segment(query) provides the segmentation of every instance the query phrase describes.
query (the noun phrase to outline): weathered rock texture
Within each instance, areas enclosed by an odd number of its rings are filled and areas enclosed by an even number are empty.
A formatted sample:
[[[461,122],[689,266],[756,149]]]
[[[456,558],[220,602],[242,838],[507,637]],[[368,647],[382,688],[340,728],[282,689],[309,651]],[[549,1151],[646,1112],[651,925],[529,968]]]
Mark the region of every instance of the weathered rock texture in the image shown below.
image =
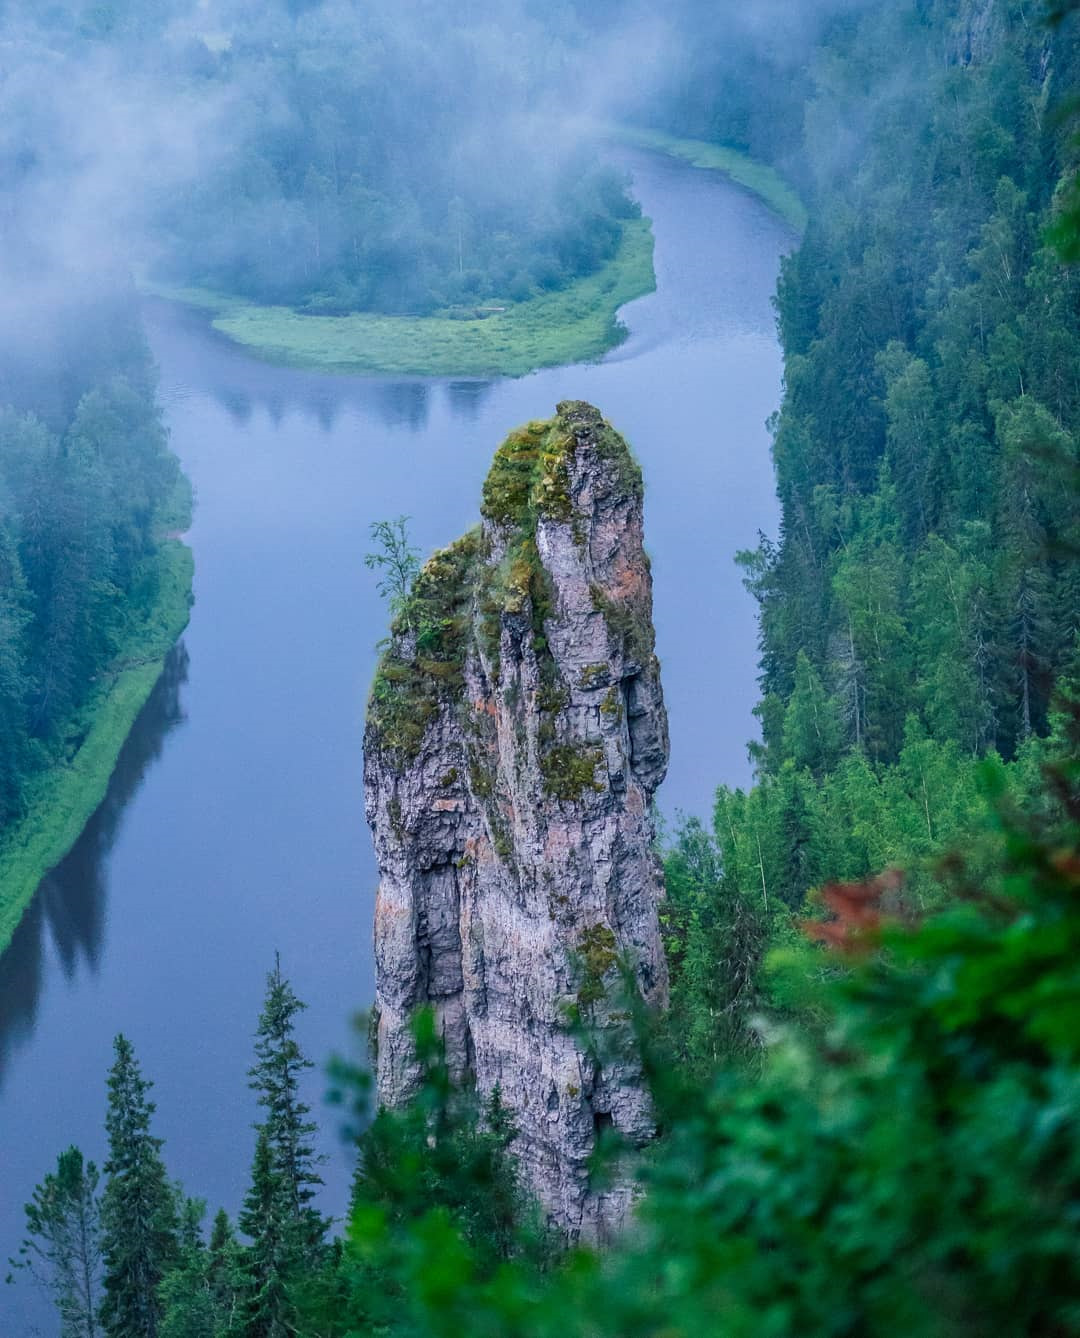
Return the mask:
[[[949,58],[951,62],[966,65],[983,65],[999,46],[1006,23],[1005,15],[1000,0],[960,0],[949,33]]]
[[[500,448],[483,491],[483,525],[426,563],[371,690],[365,746],[367,808],[381,874],[375,925],[379,1097],[389,1105],[408,1099],[416,1082],[408,1020],[421,1004],[434,1007],[457,1075],[474,1077],[482,1094],[498,1084],[520,1127],[517,1156],[551,1219],[571,1235],[601,1236],[623,1220],[630,1196],[626,1184],[594,1189],[586,1166],[598,1131],[609,1125],[640,1146],[654,1130],[633,1052],[595,1059],[567,1022],[573,1006],[600,1035],[621,1027],[617,958],[631,962],[642,996],[653,1006],[665,1002],[668,981],[658,926],[661,874],[653,852],[649,800],[666,772],[668,736],[651,620],[651,578],[642,540],[642,477],[623,440],[586,403],[560,403],[555,420],[520,428]]]

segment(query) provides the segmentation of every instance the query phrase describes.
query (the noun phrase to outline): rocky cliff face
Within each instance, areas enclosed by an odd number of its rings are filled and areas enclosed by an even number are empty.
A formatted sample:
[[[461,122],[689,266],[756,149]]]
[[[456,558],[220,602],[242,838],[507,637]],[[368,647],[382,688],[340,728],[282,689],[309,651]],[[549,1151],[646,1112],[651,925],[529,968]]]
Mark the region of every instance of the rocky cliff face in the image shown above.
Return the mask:
[[[987,62],[1001,43],[1006,24],[1000,0],[961,0],[951,24],[948,39],[949,43],[948,56],[950,62],[965,65],[981,65]]]
[[[631,961],[644,1000],[660,1006],[668,983],[656,913],[663,886],[653,851],[649,800],[665,774],[668,756],[667,724],[653,642],[650,569],[642,545],[642,477],[624,442],[587,403],[567,402],[552,420],[518,429],[500,448],[483,490],[483,525],[428,561],[396,626],[372,688],[365,741],[365,793],[381,876],[376,912],[378,1095],[388,1105],[408,1099],[415,1082],[408,1018],[422,1004],[435,1008],[453,1069],[489,1094],[497,1082],[520,1127],[517,1156],[552,1220],[571,1235],[601,1236],[624,1217],[630,1190],[622,1184],[596,1192],[586,1165],[599,1130],[611,1125],[636,1145],[652,1136],[652,1117],[633,1056],[596,1059],[566,1023],[573,1005],[600,1034],[619,1026],[617,959]]]

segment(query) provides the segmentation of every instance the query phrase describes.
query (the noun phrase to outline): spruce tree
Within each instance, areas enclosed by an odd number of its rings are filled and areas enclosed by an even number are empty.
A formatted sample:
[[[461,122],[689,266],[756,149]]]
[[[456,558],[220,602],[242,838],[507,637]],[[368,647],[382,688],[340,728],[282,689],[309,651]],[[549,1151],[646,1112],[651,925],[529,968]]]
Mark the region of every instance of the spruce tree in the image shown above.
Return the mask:
[[[305,1008],[282,973],[278,956],[267,978],[267,991],[256,1034],[256,1063],[249,1071],[250,1085],[256,1092],[265,1117],[256,1125],[257,1139],[250,1186],[238,1223],[252,1243],[245,1253],[244,1332],[250,1338],[276,1338],[287,1333],[291,1309],[286,1286],[301,1273],[313,1271],[323,1254],[327,1222],[311,1204],[322,1181],[316,1170],[319,1160],[311,1140],[317,1126],[309,1119],[310,1108],[300,1097],[300,1078],[311,1066],[295,1038],[295,1017]]]
[[[56,1172],[47,1174],[43,1182],[36,1186],[30,1203],[25,1206],[27,1235],[21,1246],[18,1259],[11,1261],[15,1267],[27,1269],[52,1297],[60,1314],[60,1338],[96,1338],[101,1333],[97,1320],[97,1311],[101,1261],[100,1206],[97,1194],[99,1175],[93,1162],[85,1162],[79,1149],[72,1146],[59,1155]]]
[[[110,1154],[104,1168],[107,1179],[101,1210],[105,1275],[101,1321],[109,1338],[158,1338],[162,1311],[159,1288],[165,1274],[179,1259],[179,1240],[176,1192],[168,1180],[160,1153],[162,1140],[153,1136],[150,1128],[155,1105],[147,1096],[152,1084],[143,1078],[130,1041],[120,1034],[114,1042],[115,1061],[108,1077],[108,1103],[106,1123]]]
[[[295,1039],[295,1018],[305,1007],[281,972],[279,957],[275,957],[275,968],[267,977],[267,992],[256,1035],[256,1063],[249,1072],[250,1083],[266,1116],[257,1127],[268,1145],[269,1169],[280,1200],[275,1210],[284,1232],[286,1251],[295,1263],[313,1264],[323,1246],[328,1223],[311,1204],[322,1181],[316,1170],[319,1160],[311,1140],[317,1126],[309,1119],[310,1107],[301,1100],[299,1089],[301,1074],[312,1066]]]
[[[800,767],[806,767],[819,777],[835,764],[841,749],[842,730],[839,710],[835,702],[827,693],[820,676],[803,650],[797,653],[794,687],[785,712],[783,731],[784,751]]]
[[[282,1338],[290,1332],[291,1307],[286,1289],[286,1280],[296,1261],[290,1249],[289,1231],[285,1213],[288,1201],[278,1172],[266,1124],[259,1126],[250,1186],[239,1219],[241,1230],[253,1241],[246,1253],[243,1283],[242,1330],[246,1338]]]
[[[179,1252],[176,1266],[168,1272],[160,1285],[159,1292],[163,1312],[159,1332],[161,1338],[210,1338],[216,1331],[213,1297],[209,1286],[209,1256],[202,1232],[202,1221],[205,1214],[205,1203],[201,1200],[190,1198],[184,1200],[180,1219]]]
[[[215,1323],[214,1330],[215,1338],[230,1338],[243,1332],[241,1302],[248,1279],[246,1251],[236,1239],[231,1222],[224,1209],[219,1209],[214,1219],[211,1232],[207,1273],[208,1286],[213,1300]]]

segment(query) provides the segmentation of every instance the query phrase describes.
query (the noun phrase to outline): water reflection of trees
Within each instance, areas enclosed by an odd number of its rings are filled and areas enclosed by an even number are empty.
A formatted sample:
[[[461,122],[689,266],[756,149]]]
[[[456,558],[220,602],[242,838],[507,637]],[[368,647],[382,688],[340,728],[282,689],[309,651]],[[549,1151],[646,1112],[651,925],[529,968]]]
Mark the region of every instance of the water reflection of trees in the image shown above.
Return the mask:
[[[494,383],[490,381],[467,380],[448,383],[446,387],[447,400],[455,417],[459,417],[468,421],[475,421],[479,416],[480,412],[492,389]]]
[[[257,409],[264,409],[276,425],[290,412],[300,412],[318,424],[322,432],[332,431],[341,413],[351,409],[388,427],[425,431],[437,392],[441,389],[453,417],[471,421],[477,417],[494,383],[480,380],[442,381],[438,379],[338,375],[267,365],[210,328],[202,315],[159,301],[147,301],[146,306],[151,341],[157,357],[178,383],[210,395],[239,427],[247,424]]]
[[[179,696],[188,673],[188,655],[182,643],[170,652],[162,675],[136,721],[119,757],[105,797],[69,855],[44,879],[0,963],[0,1081],[2,1085],[9,1055],[33,1034],[44,979],[46,950],[51,941],[65,979],[71,980],[82,966],[95,974],[101,957],[107,920],[108,856],[119,830],[122,818],[152,763],[160,756],[166,737],[184,718]]]

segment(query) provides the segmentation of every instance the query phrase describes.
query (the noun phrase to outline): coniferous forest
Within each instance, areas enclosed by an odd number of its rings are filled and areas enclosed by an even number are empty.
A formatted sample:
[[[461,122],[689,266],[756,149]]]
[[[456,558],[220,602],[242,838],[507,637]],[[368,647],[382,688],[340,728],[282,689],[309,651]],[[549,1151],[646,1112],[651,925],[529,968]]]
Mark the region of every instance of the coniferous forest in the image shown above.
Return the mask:
[[[569,154],[542,134],[548,98],[594,79],[608,90],[581,110],[746,153],[793,183],[810,221],[782,263],[774,306],[783,356],[783,398],[770,425],[780,525],[738,556],[715,534],[716,564],[736,561],[759,613],[760,691],[753,785],[715,790],[711,818],[669,821],[659,844],[667,891],[658,911],[671,984],[669,1009],[654,1014],[637,998],[633,965],[592,941],[565,1026],[601,1064],[634,1054],[655,1109],[656,1135],[642,1152],[599,1123],[589,1173],[600,1190],[630,1176],[638,1187],[632,1223],[612,1240],[566,1239],[536,1202],[519,1163],[513,1102],[460,1081],[434,1008],[412,1017],[417,1095],[404,1106],[380,1106],[369,1069],[304,1051],[287,947],[269,967],[246,1080],[257,1108],[243,1204],[219,1209],[218,1186],[174,1181],[152,1082],[128,1036],[117,1035],[105,1089],[101,1164],[74,1145],[41,1170],[11,1273],[45,1288],[64,1338],[440,1338],[544,1338],[1069,1336],[1080,1331],[1080,250],[1080,12],[1015,0],[906,0],[802,6],[790,32],[781,2],[738,24],[728,8],[677,0],[666,20],[679,40],[655,46],[647,93],[598,70],[603,37],[625,19],[618,4],[407,6],[408,16],[310,0],[192,7],[177,0],[84,4],[0,8],[29,55],[5,90],[3,270],[27,320],[0,335],[0,831],[26,817],[41,779],[78,749],[103,686],[186,612],[191,574],[173,536],[189,522],[190,495],[168,442],[130,276],[56,286],[34,174],[77,151],[35,103],[53,61],[130,60],[194,118],[199,104],[225,105],[232,133],[193,175],[155,181],[139,203],[140,266],[162,277],[312,314],[417,313],[566,289],[610,259],[639,208],[592,138]],[[412,691],[420,671],[451,693],[460,608],[435,609],[437,566],[420,569],[402,520],[374,526],[396,640],[387,661]],[[317,1130],[338,1127],[356,1171],[344,1220],[326,1215]],[[501,575],[533,609],[529,637],[544,652],[545,593],[526,540]],[[508,466],[507,496],[532,506],[526,454]],[[329,1102],[318,1111],[305,1096],[310,1071],[325,1065]],[[601,1034],[592,1025],[601,998],[622,1024]],[[705,683],[702,710],[724,711],[721,685]],[[648,64],[648,11],[630,31]]]

